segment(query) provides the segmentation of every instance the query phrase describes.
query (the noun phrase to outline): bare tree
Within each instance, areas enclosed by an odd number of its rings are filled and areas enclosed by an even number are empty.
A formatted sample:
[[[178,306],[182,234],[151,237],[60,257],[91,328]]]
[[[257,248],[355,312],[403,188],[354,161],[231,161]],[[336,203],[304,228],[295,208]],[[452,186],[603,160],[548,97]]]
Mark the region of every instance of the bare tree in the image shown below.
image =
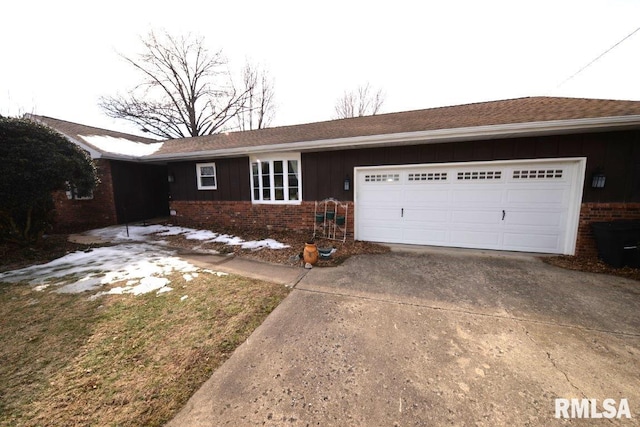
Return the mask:
[[[247,62],[242,74],[243,82],[243,86],[247,91],[247,98],[245,104],[245,108],[237,114],[238,123],[240,130],[248,130],[261,129],[269,126],[275,114],[274,93],[274,84],[267,72]]]
[[[349,118],[378,114],[386,98],[381,88],[376,91],[368,84],[358,87],[355,91],[345,92],[341,98],[337,100],[335,106],[336,118]]]
[[[145,50],[135,58],[120,55],[144,76],[143,81],[127,94],[100,98],[100,105],[108,116],[127,120],[141,127],[143,131],[165,138],[172,138],[215,134],[228,129],[230,121],[246,108],[246,104],[249,94],[253,91],[253,87],[245,87],[239,90],[235,87],[227,66],[227,61],[220,50],[211,54],[205,46],[203,38],[191,37],[175,37],[165,32],[158,37],[153,31],[142,41]]]

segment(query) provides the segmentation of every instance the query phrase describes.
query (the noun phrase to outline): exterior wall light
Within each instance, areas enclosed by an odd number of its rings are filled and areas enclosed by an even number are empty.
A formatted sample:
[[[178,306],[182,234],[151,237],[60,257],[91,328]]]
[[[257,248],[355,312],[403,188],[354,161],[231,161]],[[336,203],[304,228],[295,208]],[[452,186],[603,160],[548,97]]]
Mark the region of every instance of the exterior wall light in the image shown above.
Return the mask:
[[[344,185],[343,187],[344,191],[350,191],[350,186],[351,184],[349,176],[346,176],[345,180],[344,181]]]
[[[602,172],[597,172],[592,175],[592,188],[603,188],[605,187],[606,177]]]
[[[174,183],[175,181],[175,176],[171,173],[169,173],[168,176],[168,182],[170,183]]]

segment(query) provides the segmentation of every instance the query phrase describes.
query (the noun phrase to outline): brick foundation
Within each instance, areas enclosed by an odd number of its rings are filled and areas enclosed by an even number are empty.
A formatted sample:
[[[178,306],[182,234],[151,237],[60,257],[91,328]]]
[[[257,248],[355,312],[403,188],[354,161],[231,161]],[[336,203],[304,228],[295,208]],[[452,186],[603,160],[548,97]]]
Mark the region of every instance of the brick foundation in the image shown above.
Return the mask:
[[[576,256],[597,257],[597,250],[590,224],[596,222],[601,222],[619,220],[640,220],[640,203],[583,203],[581,208],[576,247]]]
[[[53,231],[59,233],[70,233],[117,224],[117,218],[115,206],[111,172],[111,166],[109,160],[95,160],[98,170],[98,175],[101,181],[93,193],[93,199],[87,200],[72,200],[68,199],[66,193],[62,191],[56,192],[53,195],[55,208],[55,222]]]
[[[263,228],[267,230],[291,230],[312,235],[314,228],[314,222],[315,202],[303,202],[299,205],[275,205],[253,204],[249,201],[172,201],[170,209],[175,211],[176,215],[172,217],[172,222],[177,225],[209,229],[240,228]],[[349,206],[347,218],[347,236],[353,239],[353,202],[347,202]]]
[[[246,201],[223,201],[219,202],[205,201],[171,201],[171,209],[176,211],[176,215],[172,217],[173,224],[208,229],[223,228],[263,228],[267,230],[291,230],[312,235],[313,227],[315,206],[315,202],[304,202],[299,205],[259,205]],[[576,248],[576,256],[597,257],[597,251],[590,224],[596,222],[629,219],[640,219],[640,203],[583,203],[581,208]],[[354,223],[354,207],[353,202],[349,202],[349,211],[347,225],[348,237],[353,239]]]

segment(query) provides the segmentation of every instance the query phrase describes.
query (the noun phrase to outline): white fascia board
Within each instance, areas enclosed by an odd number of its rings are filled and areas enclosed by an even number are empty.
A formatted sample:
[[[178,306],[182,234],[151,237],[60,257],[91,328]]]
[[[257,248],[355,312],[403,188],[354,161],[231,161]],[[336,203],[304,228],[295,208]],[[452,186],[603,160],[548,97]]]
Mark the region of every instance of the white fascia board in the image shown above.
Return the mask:
[[[358,166],[354,167],[354,173],[372,171],[400,170],[422,168],[463,167],[472,166],[470,167],[488,166],[518,165],[525,164],[536,164],[541,163],[545,164],[560,163],[573,163],[580,164],[580,162],[586,163],[586,157],[553,157],[551,158],[535,158],[519,159],[497,160],[466,161],[450,162],[439,162],[412,164],[396,164],[368,166]]]
[[[146,161],[191,160],[218,157],[225,157],[244,156],[262,153],[297,152],[375,147],[379,145],[398,146],[415,144],[417,142],[424,144],[432,144],[461,141],[505,138],[574,133],[581,133],[611,130],[617,130],[634,127],[640,127],[640,115],[622,116],[518,123],[432,130],[389,134],[385,134],[296,142],[279,144],[200,151],[196,152],[164,154],[146,156],[140,159]]]

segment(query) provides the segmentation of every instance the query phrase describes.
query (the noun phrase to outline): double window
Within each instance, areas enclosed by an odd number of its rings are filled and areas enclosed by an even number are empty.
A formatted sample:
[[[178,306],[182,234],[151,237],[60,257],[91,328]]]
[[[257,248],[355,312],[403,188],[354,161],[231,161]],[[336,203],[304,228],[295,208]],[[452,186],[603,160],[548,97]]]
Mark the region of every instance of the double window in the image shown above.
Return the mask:
[[[251,181],[252,201],[255,203],[298,203],[302,200],[301,191],[300,154],[274,157],[251,157]]]

